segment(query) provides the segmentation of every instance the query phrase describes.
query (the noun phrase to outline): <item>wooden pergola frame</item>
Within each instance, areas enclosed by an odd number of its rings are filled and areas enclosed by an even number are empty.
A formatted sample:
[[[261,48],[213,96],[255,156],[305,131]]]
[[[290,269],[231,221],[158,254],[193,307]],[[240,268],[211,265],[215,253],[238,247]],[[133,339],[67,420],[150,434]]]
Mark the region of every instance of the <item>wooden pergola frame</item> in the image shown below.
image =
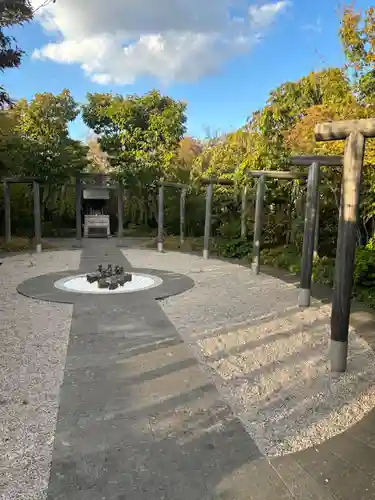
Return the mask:
[[[164,189],[167,187],[175,188],[180,190],[180,244],[182,245],[185,240],[185,221],[186,199],[186,192],[190,186],[186,184],[163,181],[158,181],[157,184],[159,186],[158,195],[158,235],[157,248],[158,252],[164,252]]]
[[[303,172],[279,171],[247,171],[246,176],[258,179],[257,187],[254,231],[254,235],[252,263],[252,269],[256,275],[260,273],[260,245],[264,208],[265,178],[284,179],[293,179],[304,178],[308,175]],[[213,189],[213,185],[231,186],[235,185],[235,181],[231,179],[222,179],[212,178],[210,179],[201,179],[201,184],[207,186],[206,199],[206,210],[205,223],[203,258],[209,259],[209,244],[211,232],[212,207]],[[246,231],[246,225],[245,221],[247,194],[244,187],[242,199],[241,216],[241,235],[245,237]],[[245,230],[243,234],[243,227]]]
[[[39,178],[35,177],[12,177],[3,179],[4,199],[5,232],[5,243],[8,244],[11,242],[11,207],[10,184],[29,184],[33,186],[33,204],[34,226],[35,249],[38,254],[42,251],[41,228],[40,190],[40,185],[43,181]]]
[[[34,209],[34,229],[36,250],[38,253],[42,251],[42,231],[40,201],[40,184],[52,184],[52,182],[38,177],[24,177],[16,176],[3,179],[4,195],[5,234],[5,241],[8,245],[11,240],[11,209],[10,184],[31,184],[33,187]],[[91,184],[83,180],[96,179],[104,180],[107,184],[115,180],[111,174],[91,173],[80,172],[75,175],[75,184],[67,183],[66,186],[71,187],[75,187],[76,199],[76,238],[79,243],[82,239],[82,225],[81,221],[82,199],[82,191],[86,188],[95,187],[95,184]],[[117,190],[118,206],[118,236],[120,239],[123,235],[124,188],[123,183],[118,179],[117,186],[111,185],[106,185],[105,188],[111,190]]]

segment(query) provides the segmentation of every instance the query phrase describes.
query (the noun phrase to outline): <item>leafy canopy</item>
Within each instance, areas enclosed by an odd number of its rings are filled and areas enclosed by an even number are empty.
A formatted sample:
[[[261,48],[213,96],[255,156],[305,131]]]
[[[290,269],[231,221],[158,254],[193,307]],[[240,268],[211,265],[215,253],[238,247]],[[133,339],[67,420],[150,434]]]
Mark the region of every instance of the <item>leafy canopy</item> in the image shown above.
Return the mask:
[[[151,182],[156,178],[160,178],[171,166],[178,150],[179,144],[186,130],[185,126],[186,120],[185,112],[186,104],[161,95],[158,91],[154,90],[142,96],[132,95],[126,97],[109,94],[87,94],[88,103],[83,106],[82,114],[84,122],[98,135],[102,150],[108,153],[117,171],[118,175],[129,183],[140,182],[144,183]]]

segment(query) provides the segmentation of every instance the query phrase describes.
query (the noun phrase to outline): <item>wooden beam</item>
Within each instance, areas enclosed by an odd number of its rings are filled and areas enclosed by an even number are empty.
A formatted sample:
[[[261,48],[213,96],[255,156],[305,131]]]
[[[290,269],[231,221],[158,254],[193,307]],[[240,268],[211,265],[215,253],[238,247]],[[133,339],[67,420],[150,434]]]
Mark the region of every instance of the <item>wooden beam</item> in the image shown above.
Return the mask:
[[[78,176],[79,175],[82,178],[93,178],[93,179],[97,178],[102,179],[111,179],[111,180],[115,178],[115,176],[111,174],[94,172],[79,172]]]
[[[34,212],[34,233],[36,249],[36,253],[41,253],[42,249],[42,245],[41,222],[41,218],[40,195],[40,185],[37,181],[33,181],[33,190]]]
[[[316,162],[323,166],[342,166],[344,161],[343,156],[335,156],[313,155],[308,155],[304,156],[294,156],[290,157],[290,161],[291,165],[296,166],[309,166]]]
[[[310,166],[309,170],[305,216],[304,234],[302,255],[301,264],[301,272],[299,298],[298,301],[300,307],[307,307],[310,305],[311,295],[311,285],[314,247],[316,220],[317,216],[318,198],[318,189],[319,183],[320,165],[317,161]]]
[[[288,179],[296,179],[308,177],[306,172],[300,172],[282,171],[278,171],[274,170],[276,171],[250,171],[246,173],[250,176],[258,178],[264,176],[265,178]]]
[[[8,177],[10,178],[6,178],[3,180],[10,184],[16,184],[14,183],[20,184],[24,183],[29,184],[33,184],[34,181],[39,182],[43,182],[43,180],[37,177]]]
[[[345,140],[352,132],[358,132],[363,136],[369,138],[375,137],[375,119],[363,119],[359,120],[336,121],[319,124],[315,127],[315,137],[317,141]]]
[[[356,239],[361,180],[365,147],[365,137],[358,131],[354,131],[349,136],[346,143],[342,185],[342,200],[340,210],[339,228],[337,246],[331,322],[331,371],[336,372],[346,372],[348,344],[349,321],[355,261]]]
[[[81,179],[79,174],[77,174],[76,177],[75,187],[76,201],[76,238],[78,243],[80,243],[82,239],[82,216],[81,212],[82,208],[82,188]]]
[[[182,188],[180,194],[180,244],[183,245],[185,241],[185,221],[186,201],[186,188]]]
[[[160,184],[159,188],[158,199],[158,237],[157,248],[158,252],[163,252],[164,238],[164,186]]]
[[[8,181],[4,179],[3,186],[3,190],[4,202],[5,232],[5,244],[9,244],[11,240],[11,213],[10,190],[10,186]]]
[[[123,235],[123,226],[124,204],[124,187],[122,182],[118,180],[117,193],[117,197],[118,219],[118,226],[117,237],[122,239]]]
[[[247,171],[245,176],[257,178],[264,176],[265,178],[288,179],[296,179],[308,177],[306,172],[298,172],[270,170],[271,171]],[[231,186],[235,185],[235,181],[231,179],[216,179],[218,178],[206,179],[204,178],[200,180],[201,185],[217,184],[215,185]]]
[[[204,235],[204,241],[203,258],[207,260],[209,257],[209,247],[211,232],[212,211],[213,189],[213,183],[210,183],[207,185],[206,198],[205,224]]]
[[[256,201],[255,218],[253,240],[252,265],[252,270],[255,274],[259,274],[260,270],[260,251],[263,219],[264,207],[265,181],[265,176],[263,175],[258,178]]]
[[[208,186],[206,185],[219,185],[228,186],[232,186],[236,183],[231,179],[216,179],[218,178],[204,179],[204,178],[199,181],[202,185]]]
[[[247,214],[247,186],[245,185],[242,190],[241,211],[241,238],[245,238],[247,235],[247,226],[246,222]]]
[[[158,181],[157,184],[158,186],[162,185],[165,187],[173,187],[179,189],[185,189],[189,188],[189,185],[181,183],[177,183],[161,181]]]
[[[111,190],[117,190],[119,186],[115,185],[108,185],[110,186],[104,185],[106,186],[100,185],[91,184],[83,183],[81,181],[81,189],[92,189]]]

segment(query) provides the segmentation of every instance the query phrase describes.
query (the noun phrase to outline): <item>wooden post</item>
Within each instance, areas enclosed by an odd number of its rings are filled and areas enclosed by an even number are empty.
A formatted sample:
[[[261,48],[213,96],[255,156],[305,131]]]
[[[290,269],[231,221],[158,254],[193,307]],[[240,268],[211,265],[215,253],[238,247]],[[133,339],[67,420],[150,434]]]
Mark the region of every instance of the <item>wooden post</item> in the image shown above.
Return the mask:
[[[207,185],[206,198],[206,205],[205,220],[204,241],[203,258],[207,260],[209,257],[209,247],[211,232],[212,209],[213,189],[213,183],[211,182]]]
[[[157,248],[158,252],[163,252],[164,240],[164,187],[162,183],[159,187],[158,200],[158,237]]]
[[[318,253],[319,245],[319,238],[320,218],[320,199],[319,184],[318,186],[318,190],[317,194],[318,194],[317,198],[316,217],[315,227],[314,244],[313,260],[317,259],[319,255]]]
[[[255,214],[255,219],[253,241],[253,250],[252,265],[252,269],[255,274],[259,274],[260,270],[260,245],[262,229],[264,206],[265,182],[265,176],[263,175],[259,177],[257,185],[256,205]]]
[[[76,177],[76,238],[78,243],[81,243],[82,237],[82,216],[81,212],[82,208],[82,187],[81,178],[79,174],[77,174]]]
[[[356,236],[358,212],[364,153],[365,149],[365,137],[375,137],[375,119],[360,120],[337,122],[330,122],[318,125],[315,130],[315,136],[318,141],[326,141],[347,139],[345,150],[339,225],[337,243],[334,286],[332,305],[331,326],[331,372],[346,372],[347,361],[349,321],[350,315],[354,268],[355,264]]]
[[[336,372],[346,372],[347,358],[349,323],[355,260],[357,220],[365,143],[364,137],[360,132],[356,131],[350,134],[347,140],[344,163],[343,180],[343,195],[336,255],[335,275],[331,322],[331,371]]]
[[[8,182],[4,181],[3,185],[4,195],[4,206],[5,228],[5,244],[9,244],[11,240],[11,213],[10,190],[10,186]]]
[[[185,241],[185,220],[186,200],[186,189],[182,187],[180,194],[180,244],[183,245]]]
[[[122,181],[118,181],[118,191],[117,195],[118,207],[118,228],[117,237],[122,239],[123,235],[123,226],[124,204],[124,189]]]
[[[320,167],[319,163],[314,162],[309,169],[305,215],[304,234],[303,247],[301,263],[301,270],[300,287],[298,303],[300,307],[307,307],[310,305],[311,289],[312,271],[314,248],[316,222],[317,212],[318,194]]]
[[[247,234],[247,226],[246,222],[247,212],[247,186],[244,186],[242,192],[241,216],[241,238],[246,238]]]
[[[33,180],[33,190],[34,212],[34,231],[36,250],[37,253],[41,253],[42,249],[41,232],[41,221],[40,198],[40,187],[39,182]]]

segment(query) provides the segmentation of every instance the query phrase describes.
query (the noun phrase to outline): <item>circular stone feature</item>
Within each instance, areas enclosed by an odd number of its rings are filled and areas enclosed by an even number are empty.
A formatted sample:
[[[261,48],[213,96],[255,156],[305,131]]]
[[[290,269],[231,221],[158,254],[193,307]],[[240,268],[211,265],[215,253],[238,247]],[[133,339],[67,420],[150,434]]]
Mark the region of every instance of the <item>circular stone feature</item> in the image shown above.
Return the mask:
[[[163,280],[156,276],[138,273],[130,273],[132,276],[132,281],[127,282],[122,286],[111,290],[107,288],[99,288],[97,282],[91,283],[87,282],[87,275],[85,274],[73,276],[69,276],[59,280],[54,283],[55,288],[65,291],[70,292],[89,294],[115,294],[136,292],[153,288],[162,284]]]

